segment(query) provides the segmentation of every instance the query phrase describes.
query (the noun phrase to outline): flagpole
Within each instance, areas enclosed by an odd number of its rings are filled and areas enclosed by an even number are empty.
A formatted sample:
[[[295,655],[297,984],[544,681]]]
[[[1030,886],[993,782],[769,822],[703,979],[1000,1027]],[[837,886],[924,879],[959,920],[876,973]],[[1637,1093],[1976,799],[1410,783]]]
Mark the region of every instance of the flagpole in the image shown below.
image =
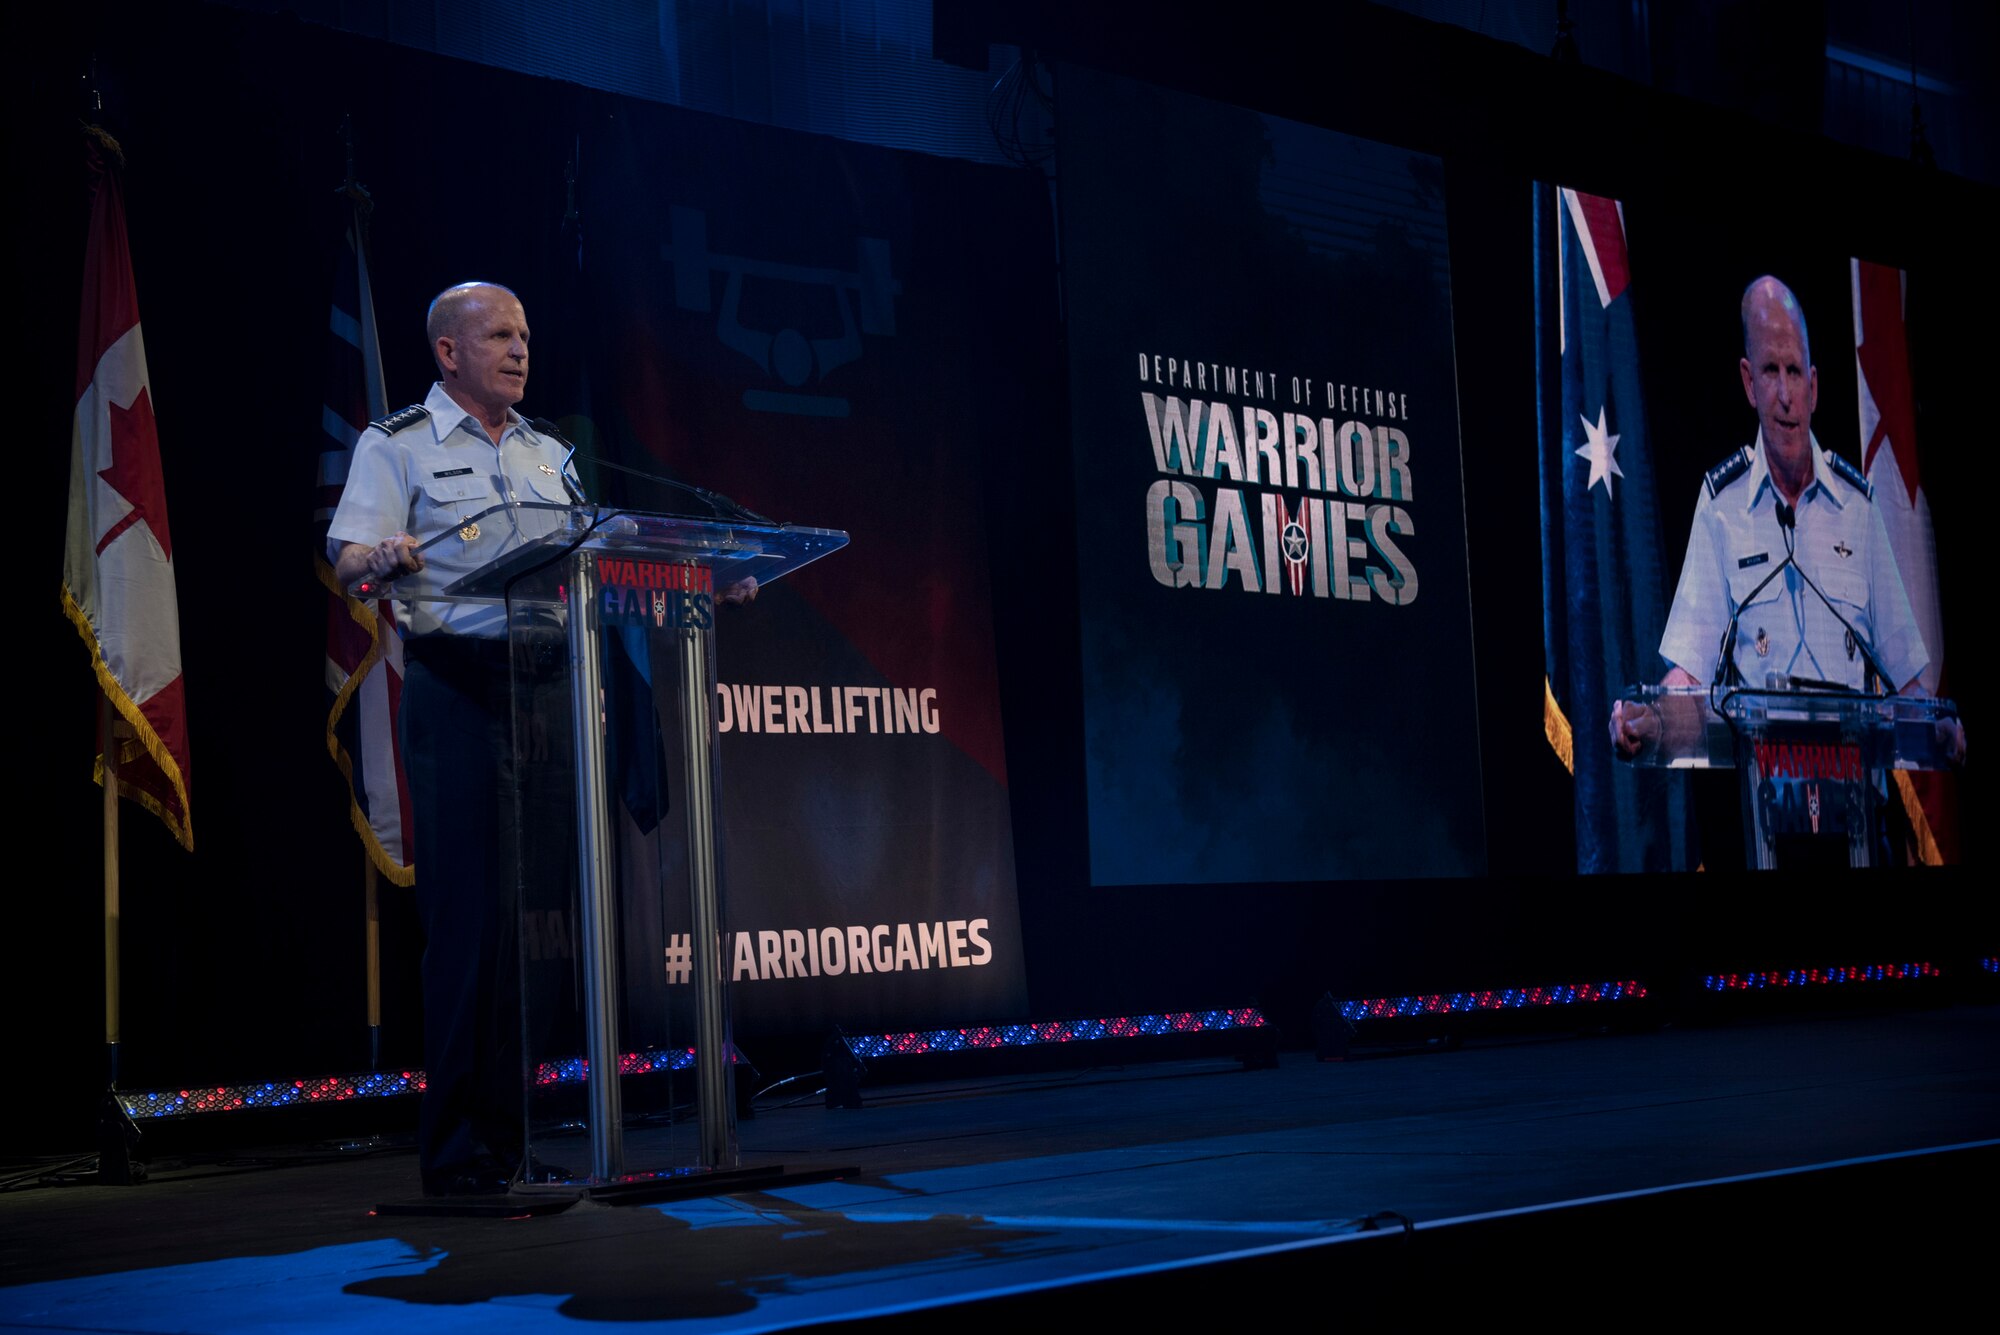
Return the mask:
[[[366,957],[366,1003],[369,1034],[369,1068],[371,1072],[379,1070],[381,1023],[380,1001],[379,912],[378,893],[379,873],[368,850],[363,848]]]
[[[133,1162],[132,1151],[138,1138],[137,1127],[118,1098],[121,1021],[119,777],[120,719],[108,695],[99,691],[99,722],[101,738],[106,1086],[97,1121],[97,1183],[128,1186],[145,1179],[144,1167]]]
[[[123,150],[100,125],[82,124],[92,197],[79,328],[79,381],[71,464],[70,510],[64,555],[62,604],[90,650],[99,688],[98,728],[104,888],[105,1085],[96,1124],[98,1162],[94,1182],[128,1185],[145,1179],[144,1163],[134,1161],[140,1132],[117,1094],[121,1045],[121,915],[119,798],[124,787],[163,819],[180,844],[191,849],[184,702],[177,615],[134,622],[127,609],[141,601],[175,605],[170,536],[159,481],[159,455],[118,176]],[[126,508],[107,525],[92,473],[125,498]],[[91,81],[92,110],[101,105]]]
[[[102,738],[102,805],[105,1028],[107,1088],[115,1090],[118,1080],[118,1058],[121,1035],[120,986],[120,895],[117,715],[108,696],[99,692],[100,733]]]
[[[105,1087],[96,1128],[98,1148],[96,1182],[125,1186],[144,1179],[143,1168],[135,1175],[131,1152],[138,1130],[117,1098],[122,1021],[120,940],[121,936],[119,770],[119,728],[121,721],[109,695],[101,689],[98,694],[100,747],[104,973]]]
[[[106,1072],[107,1092],[116,1091],[119,1075],[118,1062],[121,1027],[120,896],[117,713],[109,694],[101,689],[98,694],[102,790],[102,837]],[[102,97],[95,85],[95,58],[93,54],[89,78],[92,116],[102,112]],[[116,152],[116,145],[100,127],[86,123],[85,135],[99,138]]]
[[[380,961],[379,872],[368,849],[363,847],[364,874],[365,970],[366,1013],[369,1036],[369,1070],[379,1070],[381,1026],[380,989]],[[371,194],[356,176],[351,114],[344,114],[337,132],[345,157],[345,176],[336,192],[350,201],[357,264],[364,266],[367,222],[373,206]],[[372,307],[372,302],[366,300],[364,283],[364,305]],[[364,353],[364,377],[368,370]],[[365,319],[366,312],[356,312]]]

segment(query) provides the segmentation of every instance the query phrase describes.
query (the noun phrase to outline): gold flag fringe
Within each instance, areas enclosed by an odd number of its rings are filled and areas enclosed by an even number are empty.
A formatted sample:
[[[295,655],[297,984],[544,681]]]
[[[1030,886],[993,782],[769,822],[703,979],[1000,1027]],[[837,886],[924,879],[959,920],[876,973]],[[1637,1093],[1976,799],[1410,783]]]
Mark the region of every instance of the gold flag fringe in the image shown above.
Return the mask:
[[[415,885],[415,867],[397,862],[384,848],[355,796],[352,762],[339,743],[336,729],[358,687],[386,654],[379,617],[373,609],[347,592],[339,583],[331,565],[321,557],[314,556],[315,573],[329,593],[341,599],[351,618],[370,632],[370,648],[337,693],[327,719],[325,734],[328,752],[348,784],[350,821],[368,856],[381,875],[397,886],[407,888]]]
[[[1544,720],[1545,736],[1567,770],[1574,775],[1573,744],[1571,725],[1553,694],[1552,686],[1545,675]]]
[[[192,852],[191,812],[185,778],[179,764],[105,662],[93,626],[65,583],[61,592],[63,609],[91,651],[93,669],[100,688],[120,715],[133,730],[134,738],[167,778],[180,802],[179,814],[172,811],[154,795],[121,781],[119,794],[136,802],[159,818],[185,850]],[[101,786],[104,778],[103,754],[98,755],[92,776]],[[117,739],[107,737],[106,744],[115,744]]]
[[[1904,770],[1895,770],[1895,777],[1897,788],[1914,833],[1917,854],[1925,865],[1942,865],[1942,855],[1910,775]]]

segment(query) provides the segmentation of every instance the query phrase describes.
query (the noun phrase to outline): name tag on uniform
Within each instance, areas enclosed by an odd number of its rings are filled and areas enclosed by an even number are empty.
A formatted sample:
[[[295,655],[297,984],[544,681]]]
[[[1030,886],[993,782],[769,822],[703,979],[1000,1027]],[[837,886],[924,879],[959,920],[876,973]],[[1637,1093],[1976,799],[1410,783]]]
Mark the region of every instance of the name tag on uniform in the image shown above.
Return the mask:
[[[470,467],[461,468],[437,471],[432,475],[436,478],[441,479],[473,474],[474,469]]]
[[[1739,568],[1751,568],[1768,562],[1770,558],[1768,552],[1764,552],[1743,558],[1738,561]]]

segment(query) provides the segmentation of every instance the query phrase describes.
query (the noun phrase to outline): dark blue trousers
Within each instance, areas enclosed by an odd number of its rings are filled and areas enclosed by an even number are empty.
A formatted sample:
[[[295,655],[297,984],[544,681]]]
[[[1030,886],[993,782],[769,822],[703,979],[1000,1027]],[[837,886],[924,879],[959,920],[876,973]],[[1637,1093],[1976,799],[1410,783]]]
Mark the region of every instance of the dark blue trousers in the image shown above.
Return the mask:
[[[419,910],[426,936],[422,964],[426,1088],[420,1110],[419,1158],[427,1189],[456,1173],[514,1169],[523,1150],[525,1112],[517,890],[509,819],[513,765],[508,645],[505,641],[436,635],[407,641],[400,721],[406,769],[412,788]]]

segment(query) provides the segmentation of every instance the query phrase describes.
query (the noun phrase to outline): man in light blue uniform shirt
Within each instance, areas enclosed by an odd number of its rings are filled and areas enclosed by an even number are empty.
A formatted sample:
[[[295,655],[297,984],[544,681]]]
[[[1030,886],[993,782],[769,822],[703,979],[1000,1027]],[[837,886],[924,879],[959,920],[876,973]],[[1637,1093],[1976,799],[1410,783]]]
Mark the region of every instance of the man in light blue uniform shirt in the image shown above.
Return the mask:
[[[504,606],[426,600],[418,595],[404,603],[405,678],[401,712],[402,746],[412,792],[418,906],[425,928],[423,975],[426,1090],[420,1115],[419,1156],[424,1190],[431,1195],[491,1194],[534,1172],[525,1152],[518,924],[521,887],[509,833],[515,785],[521,783],[531,833],[567,828],[556,794],[543,793],[513,757],[510,690],[516,671],[554,692],[559,684],[560,630],[550,625],[510,646]],[[357,444],[342,500],[329,529],[329,553],[344,586],[363,578],[404,581],[406,594],[444,585],[564,522],[561,510],[494,510],[504,502],[566,502],[562,448],[538,435],[515,410],[527,383],[529,330],[520,300],[505,287],[471,282],[441,292],[429,310],[426,329],[441,378],[423,401],[370,425]],[[565,894],[563,873],[545,856],[526,872],[529,894]],[[540,844],[560,856],[565,840],[543,837]]]
[[[569,504],[561,473],[565,449],[539,436],[513,408],[526,390],[528,328],[519,300],[505,288],[467,283],[438,296],[427,322],[442,376],[422,402],[370,425],[356,443],[342,499],[329,531],[330,554],[344,583],[365,575],[384,579],[424,572],[423,585],[441,587],[487,563],[524,539],[542,536],[562,525],[560,511],[528,510],[479,516],[504,502]],[[410,636],[450,633],[498,638],[506,636],[504,609],[496,605],[415,600],[407,605],[404,624]],[[415,547],[443,535],[452,535],[418,553]],[[466,321],[478,322],[475,335],[465,333]]]
[[[1809,480],[1793,502],[1783,498],[1761,438],[1711,471],[1698,503],[1680,581],[1660,649],[1662,657],[1691,682],[1712,683],[1733,608],[1741,608],[1733,658],[1740,683],[1756,690],[1791,679],[1860,689],[1871,656],[1893,687],[1913,682],[1929,661],[1867,483],[1851,465],[1812,442]],[[1789,503],[1796,524],[1789,536],[1796,566],[1772,576],[1787,554],[1788,536],[1777,515]]]
[[[1797,683],[1863,688],[1873,665],[1886,679],[1877,688],[1914,694],[1929,659],[1869,485],[1855,466],[1817,444],[1809,424],[1817,403],[1817,372],[1811,361],[1805,319],[1792,292],[1768,275],[1753,282],[1743,296],[1744,354],[1738,366],[1744,391],[1760,422],[1756,440],[1709,471],[1703,482],[1677,589],[1659,651],[1669,666],[1662,682],[1682,686],[1735,682],[1755,690]],[[1652,711],[1621,701],[1614,708],[1609,726],[1614,745],[1626,756],[1637,754],[1658,726]],[[1719,661],[1733,613],[1737,622],[1731,675]],[[1789,551],[1794,565],[1781,568]]]

